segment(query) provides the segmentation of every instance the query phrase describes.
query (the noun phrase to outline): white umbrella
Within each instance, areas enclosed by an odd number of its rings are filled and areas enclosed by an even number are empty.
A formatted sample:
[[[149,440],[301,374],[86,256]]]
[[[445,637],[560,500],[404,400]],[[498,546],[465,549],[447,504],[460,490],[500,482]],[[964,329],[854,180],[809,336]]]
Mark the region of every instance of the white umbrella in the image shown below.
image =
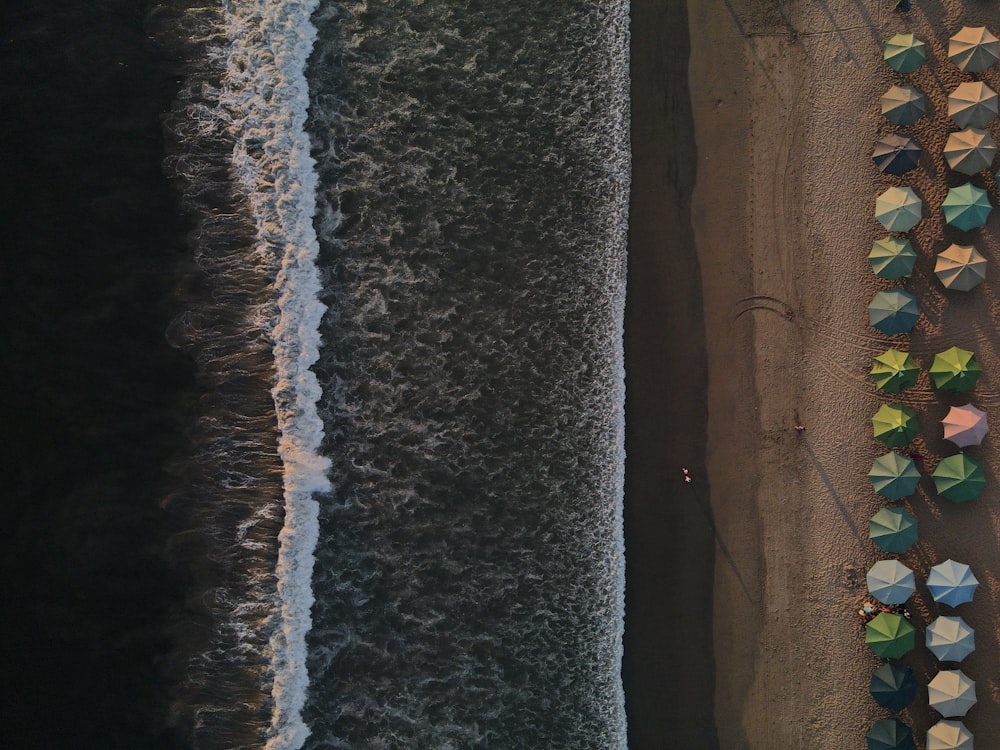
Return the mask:
[[[928,692],[929,706],[937,711],[946,718],[965,716],[968,710],[977,703],[975,683],[960,670],[946,670],[938,672],[928,685]]]
[[[979,582],[967,564],[949,559],[932,567],[927,577],[926,584],[935,601],[954,607],[972,600]]]
[[[983,82],[975,81],[961,83],[948,97],[948,115],[960,128],[973,127],[984,128],[997,116],[1000,105],[997,93]]]
[[[875,563],[867,573],[867,583],[869,592],[880,601],[886,604],[900,604],[906,601],[915,590],[914,576],[912,570],[896,560],[882,560]]]
[[[997,149],[991,136],[987,131],[977,128],[968,128],[949,134],[944,150],[944,156],[951,169],[970,176],[989,168],[996,155]]]
[[[942,421],[944,438],[959,447],[964,447],[981,444],[988,431],[987,413],[970,404],[960,406],[953,406]]]
[[[943,719],[929,729],[927,735],[926,750],[974,750],[973,739],[973,734],[959,721]]]
[[[959,662],[975,650],[974,630],[960,617],[939,616],[927,628],[925,632],[925,643],[928,649],[941,661]]]
[[[949,39],[948,57],[961,69],[967,72],[980,72],[984,71],[1000,59],[1000,40],[984,27],[964,27]]]
[[[962,291],[968,291],[976,287],[986,278],[987,259],[972,246],[953,244],[936,256],[935,274],[946,288]]]

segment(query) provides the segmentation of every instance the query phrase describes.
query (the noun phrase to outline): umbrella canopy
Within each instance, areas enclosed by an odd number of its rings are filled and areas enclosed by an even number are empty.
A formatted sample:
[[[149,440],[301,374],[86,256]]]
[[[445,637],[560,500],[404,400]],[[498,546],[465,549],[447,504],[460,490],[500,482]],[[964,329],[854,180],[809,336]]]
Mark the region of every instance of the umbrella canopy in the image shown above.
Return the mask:
[[[986,484],[985,474],[980,463],[965,454],[959,453],[942,459],[933,472],[933,477],[938,494],[956,503],[967,502],[979,496]]]
[[[877,703],[881,706],[897,712],[902,710],[912,702],[916,695],[917,686],[911,667],[889,662],[881,666],[873,673],[870,683],[870,693]]]
[[[925,634],[926,647],[941,661],[960,662],[975,650],[974,630],[960,617],[939,616],[927,628]]]
[[[874,437],[889,447],[905,447],[918,435],[919,427],[916,414],[913,410],[901,403],[894,403],[890,404],[883,404],[872,418]]]
[[[948,56],[961,70],[968,72],[982,72],[988,68],[1000,59],[1000,41],[984,27],[964,27],[949,39]]]
[[[960,670],[945,670],[939,672],[928,684],[928,691],[929,705],[945,717],[964,717],[968,711],[977,701],[975,683]]]
[[[875,217],[887,231],[900,232],[908,231],[920,221],[922,216],[922,201],[911,188],[892,186],[876,197]]]
[[[972,405],[952,406],[947,415],[941,421],[943,426],[944,438],[959,447],[981,444],[988,430],[987,413]]]
[[[891,348],[875,358],[873,366],[870,372],[878,389],[894,393],[899,393],[916,384],[919,368],[909,353]]]
[[[915,124],[925,113],[925,96],[912,86],[904,85],[893,85],[881,96],[881,112],[892,123],[903,126]]]
[[[869,591],[874,597],[885,604],[902,604],[915,592],[915,582],[912,570],[897,560],[880,560],[869,569],[866,578]]]
[[[899,73],[909,73],[918,69],[926,60],[926,52],[925,43],[917,38],[912,34],[896,34],[885,42],[883,49],[883,57],[887,64]]]
[[[990,167],[996,154],[997,150],[993,140],[989,133],[979,128],[969,128],[956,132],[950,133],[944,149],[944,156],[951,169],[970,176]],[[919,157],[919,148],[914,142],[911,147],[906,144],[898,144],[900,165],[894,168],[906,170],[914,168]],[[909,152],[904,148],[916,149],[916,156],[906,156]],[[884,173],[901,174],[904,172],[892,172],[879,166]],[[906,166],[910,161],[914,162],[911,166]]]
[[[877,656],[884,658],[899,658],[910,652],[915,646],[915,628],[901,615],[882,612],[866,624],[866,634],[865,641]]]
[[[873,243],[868,259],[873,271],[877,276],[892,280],[896,280],[910,275],[912,271],[917,255],[907,239],[888,236]]]
[[[882,173],[900,176],[916,167],[918,163],[921,152],[919,145],[911,138],[901,134],[896,133],[881,137],[876,142],[872,157],[876,166]],[[963,157],[962,165],[973,165],[981,163],[985,155],[985,151],[979,155],[968,154]],[[965,173],[972,174],[986,167],[980,167],[972,172]]]
[[[936,355],[929,371],[936,387],[942,390],[957,392],[962,392],[974,388],[982,372],[982,368],[971,351],[966,350],[956,347],[951,348]]]
[[[876,293],[869,304],[868,309],[870,324],[886,334],[891,334],[910,332],[920,315],[919,307],[915,296],[899,287]]]
[[[986,258],[972,246],[953,244],[936,256],[935,274],[946,288],[964,291],[968,291],[980,284],[985,279],[987,262]]]
[[[998,100],[997,93],[984,83],[976,81],[961,83],[948,97],[948,115],[960,128],[973,127],[982,128],[989,124],[998,114]]]
[[[930,568],[927,580],[927,586],[936,602],[954,607],[972,600],[976,589],[979,583],[968,565],[949,559]]]
[[[892,500],[897,500],[912,494],[915,490],[920,479],[920,474],[913,460],[894,452],[890,452],[875,459],[868,475],[876,492]]]
[[[942,210],[947,223],[965,231],[984,226],[992,209],[992,205],[989,200],[986,191],[969,183],[964,184],[950,189],[942,205]],[[906,231],[904,230],[889,230],[893,231]]]
[[[901,508],[882,508],[869,520],[869,537],[882,551],[892,553],[904,553],[916,541],[918,532],[918,522],[909,512]]]
[[[974,750],[973,735],[960,721],[943,719],[929,729],[927,735],[926,750]]]
[[[877,720],[866,734],[868,750],[915,750],[916,746],[910,727],[896,718]]]

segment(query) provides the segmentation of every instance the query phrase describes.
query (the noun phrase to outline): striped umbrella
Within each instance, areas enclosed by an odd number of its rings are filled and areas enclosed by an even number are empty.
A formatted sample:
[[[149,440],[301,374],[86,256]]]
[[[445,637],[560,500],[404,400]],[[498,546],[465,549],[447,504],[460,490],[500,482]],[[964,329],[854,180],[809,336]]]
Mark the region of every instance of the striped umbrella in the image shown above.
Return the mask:
[[[948,115],[960,128],[973,127],[984,128],[998,115],[998,97],[996,92],[984,83],[975,81],[961,83],[948,97]]]
[[[993,139],[987,131],[977,128],[967,128],[957,132],[950,133],[944,148],[944,156],[950,168],[954,170],[970,176],[990,168],[997,151]],[[903,170],[888,173],[900,175],[916,166],[919,155],[919,147],[914,143],[910,145],[892,140],[891,144],[887,143],[882,149],[894,144],[896,157],[899,164],[893,168]],[[916,149],[916,155],[907,155]],[[913,166],[907,166],[911,161]],[[884,173],[889,169],[882,169]]]
[[[992,210],[992,205],[989,200],[986,191],[969,183],[965,183],[950,189],[942,205],[942,209],[945,219],[948,224],[965,231],[981,227],[985,225]],[[889,231],[907,231],[891,229]],[[916,225],[916,220],[910,226]]]
[[[935,656],[939,661],[960,662],[975,650],[974,631],[961,617],[939,616],[928,626],[925,632],[925,645]]]
[[[881,278],[896,280],[910,275],[917,257],[916,253],[907,239],[892,236],[888,236],[873,243],[868,259],[874,273]]]
[[[918,533],[918,522],[906,509],[889,507],[880,509],[869,521],[869,537],[882,551],[890,553],[905,553],[917,539]]]
[[[948,57],[963,71],[975,73],[984,71],[1000,59],[1000,40],[984,27],[963,27],[949,39]]]
[[[875,212],[875,217],[887,231],[896,232],[903,232],[907,231],[917,224],[922,218],[922,201],[911,188],[892,186],[876,197]]]
[[[894,348],[890,348],[882,354],[875,357],[873,366],[870,371],[878,389],[894,393],[899,393],[916,384],[919,368],[909,353]]]
[[[948,413],[942,421],[944,438],[959,447],[964,447],[981,444],[988,431],[987,413],[970,404],[960,406],[954,406],[950,408]]]
[[[927,736],[926,750],[974,750],[973,735],[961,721],[943,719],[928,729]]]
[[[981,465],[974,459],[961,452],[943,459],[939,462],[933,473],[933,477],[938,494],[953,502],[960,503],[972,500],[979,496],[986,484],[986,477]]]
[[[964,674],[961,670],[942,670],[928,684],[928,704],[945,718],[965,716],[971,707],[977,703],[975,682]]]
[[[953,607],[972,601],[979,582],[967,564],[949,559],[932,567],[928,574],[926,584],[935,601]]]
[[[887,64],[899,73],[909,73],[915,71],[925,62],[927,57],[925,43],[917,38],[912,34],[896,34],[885,43],[883,49],[883,57]]]
[[[987,262],[986,258],[972,246],[953,244],[937,255],[935,269],[935,274],[946,288],[961,291],[968,291],[976,287],[985,279]]]

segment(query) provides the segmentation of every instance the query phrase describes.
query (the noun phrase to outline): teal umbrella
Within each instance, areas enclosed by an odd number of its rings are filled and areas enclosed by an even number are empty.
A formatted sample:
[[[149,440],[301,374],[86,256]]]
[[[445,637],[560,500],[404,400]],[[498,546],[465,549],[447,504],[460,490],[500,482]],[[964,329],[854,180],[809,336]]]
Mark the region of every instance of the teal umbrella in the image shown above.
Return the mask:
[[[889,718],[876,721],[866,735],[868,750],[915,750],[916,747],[911,728],[896,718]]]
[[[961,452],[941,460],[933,472],[933,477],[938,494],[956,503],[967,502],[979,496],[986,484],[986,477],[981,465],[974,459]]]
[[[917,685],[911,667],[889,662],[876,669],[870,680],[870,693],[879,705],[892,711],[899,712],[906,708],[914,699],[916,695]]]
[[[975,651],[974,630],[960,617],[940,616],[930,623],[925,632],[925,644],[939,661],[959,662]]]
[[[992,205],[989,200],[986,191],[969,183],[965,183],[957,187],[950,188],[942,206],[945,219],[948,224],[966,231],[984,226],[992,209]]]
[[[896,280],[910,275],[917,257],[916,253],[907,239],[892,236],[888,236],[873,243],[868,259],[874,273],[881,278]]]
[[[873,366],[870,373],[874,380],[878,389],[894,393],[899,393],[916,384],[919,368],[909,353],[891,347],[885,352],[875,358]]]
[[[920,474],[912,459],[891,451],[875,459],[868,475],[876,492],[892,500],[898,500],[910,495],[915,491],[920,479]]]
[[[982,371],[982,367],[975,358],[973,352],[956,347],[952,347],[947,350],[935,355],[933,362],[929,370],[932,379],[936,387],[942,390],[954,392],[964,392],[974,388]]]
[[[908,231],[922,219],[922,201],[911,188],[892,186],[876,197],[875,217],[887,231],[898,232]]]
[[[893,85],[881,96],[881,112],[892,123],[903,126],[915,124],[925,113],[925,96],[912,86],[904,85]]]
[[[925,43],[917,38],[912,34],[896,34],[885,42],[883,49],[883,57],[887,64],[899,73],[909,73],[918,69],[926,60],[927,55]]]
[[[974,740],[973,735],[961,721],[942,719],[930,728],[927,733],[926,750],[974,750]]]
[[[919,427],[916,414],[913,410],[901,403],[893,403],[891,404],[883,404],[872,418],[874,437],[888,447],[905,447],[917,436]]]
[[[930,568],[926,582],[927,587],[935,601],[953,607],[972,601],[979,582],[967,564],[949,559]]]
[[[871,325],[884,333],[889,335],[908,332],[912,329],[920,314],[919,307],[915,296],[899,287],[876,293],[867,307]]]
[[[882,551],[890,553],[905,553],[917,539],[918,533],[918,522],[906,509],[889,507],[881,509],[869,520],[869,537]]]

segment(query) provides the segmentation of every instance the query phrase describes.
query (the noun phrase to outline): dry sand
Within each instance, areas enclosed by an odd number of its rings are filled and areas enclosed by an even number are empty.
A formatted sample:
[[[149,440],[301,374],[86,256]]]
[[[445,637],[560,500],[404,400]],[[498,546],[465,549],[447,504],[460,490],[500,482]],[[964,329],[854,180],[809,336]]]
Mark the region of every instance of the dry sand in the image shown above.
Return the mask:
[[[867,374],[874,356],[891,345],[909,349],[925,368],[936,353],[954,344],[974,350],[986,370],[971,398],[941,396],[926,377],[900,398],[920,413],[925,474],[955,449],[941,439],[940,419],[951,405],[970,401],[987,410],[1000,431],[1000,338],[993,324],[1000,312],[1000,210],[983,230],[965,233],[944,227],[939,208],[948,186],[965,180],[948,170],[940,154],[947,132],[947,90],[968,78],[947,61],[947,37],[963,25],[985,25],[1000,34],[1000,7],[984,1],[914,0],[910,13],[895,13],[889,0],[689,0],[690,56],[687,71],[692,105],[694,169],[668,154],[687,143],[687,115],[675,82],[679,53],[666,29],[685,16],[669,0],[633,2],[635,161],[630,271],[643,273],[630,289],[628,346],[630,443],[626,521],[630,544],[625,673],[632,749],[717,746],[701,697],[714,690],[714,727],[721,749],[862,748],[871,722],[890,715],[867,695],[869,675],[881,662],[866,648],[857,609],[866,594],[865,571],[883,555],[867,540],[867,520],[887,502],[875,495],[865,474],[883,449],[872,437],[870,417],[890,396],[877,393]],[[975,601],[956,610],[976,631],[977,651],[959,666],[977,682],[979,701],[965,719],[980,748],[1000,747],[1000,438],[995,433],[967,453],[983,460],[989,484],[977,501],[957,506],[938,498],[928,475],[905,505],[920,521],[920,542],[900,559],[917,571],[918,591],[911,603],[920,646],[905,659],[924,686],[939,666],[922,644],[925,625],[942,612],[921,584],[930,566],[950,557],[970,564],[981,582]],[[903,284],[919,298],[923,315],[912,334],[886,337],[868,325],[866,307],[874,292],[895,285],[874,277],[865,258],[873,240],[885,235],[873,218],[874,196],[892,184],[911,184],[924,200],[924,221],[909,235],[920,257],[913,278]],[[911,131],[926,149],[919,168],[902,179],[879,175],[870,158],[875,137],[892,129],[879,113],[879,96],[890,84],[907,79],[929,96],[930,112]],[[992,264],[985,284],[970,293],[944,291],[933,276],[934,254],[956,241],[973,242]],[[898,76],[881,60],[882,42],[899,31],[912,31],[928,43],[929,65],[910,76]],[[920,747],[937,714],[928,708],[925,688],[901,718],[913,726]],[[670,596],[667,567],[690,554],[683,577],[692,593]],[[658,628],[671,645],[644,658],[636,648]],[[656,23],[665,35],[660,55],[646,49]],[[1000,204],[995,178],[982,174],[974,179]],[[714,605],[702,608],[703,589],[714,568]],[[680,464],[697,469],[695,487],[679,481]],[[642,600],[658,586],[667,603],[658,607]],[[713,640],[705,643],[696,635],[711,615]],[[1000,91],[1000,66],[980,76]],[[702,499],[710,504],[716,536],[699,510]],[[665,550],[657,556],[649,545],[657,533]],[[642,365],[665,373],[656,384]],[[664,76],[660,87],[650,82],[650,69]],[[683,282],[700,273],[701,290]],[[707,392],[698,384],[707,365]],[[1000,122],[989,128],[1000,144]],[[639,96],[661,97],[644,107]]]

